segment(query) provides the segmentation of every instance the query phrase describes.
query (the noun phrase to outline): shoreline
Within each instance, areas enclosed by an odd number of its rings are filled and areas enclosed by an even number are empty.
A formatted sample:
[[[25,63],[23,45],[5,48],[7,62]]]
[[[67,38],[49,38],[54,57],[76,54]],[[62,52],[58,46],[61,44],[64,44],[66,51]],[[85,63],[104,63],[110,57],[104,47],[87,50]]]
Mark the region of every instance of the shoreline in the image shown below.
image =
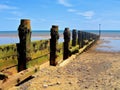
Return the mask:
[[[112,51],[115,52],[117,51],[120,52],[120,45],[119,47],[120,41],[120,37],[118,36],[114,37],[112,36],[101,36],[100,39],[104,42],[102,43],[101,43],[97,49],[100,50],[110,52]],[[19,43],[19,39],[18,35],[0,35],[0,41],[1,41],[0,45],[10,44]],[[50,35],[46,34],[47,35],[43,34],[45,35],[32,34],[31,37],[31,43],[33,41],[49,39],[51,38]],[[64,35],[60,34],[59,42],[63,42],[64,41],[63,36]]]
[[[119,47],[120,41],[120,37],[101,37],[101,43],[99,43],[99,44],[96,49],[96,50],[104,52],[111,52],[116,53],[120,53],[120,45]]]
[[[32,34],[31,37],[50,37],[50,35],[48,34]],[[18,37],[20,36],[13,34],[15,35],[10,34],[12,35],[6,34],[4,35],[0,35],[0,37]],[[63,35],[61,34],[58,35],[61,37],[63,37]]]

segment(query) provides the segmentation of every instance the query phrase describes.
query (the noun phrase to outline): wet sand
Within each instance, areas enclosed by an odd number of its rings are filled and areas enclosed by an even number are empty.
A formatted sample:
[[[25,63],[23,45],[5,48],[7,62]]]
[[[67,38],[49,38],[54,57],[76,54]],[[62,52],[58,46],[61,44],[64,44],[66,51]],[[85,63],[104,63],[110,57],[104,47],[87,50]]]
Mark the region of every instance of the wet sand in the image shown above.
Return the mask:
[[[102,41],[98,41],[96,45],[95,45],[90,49],[88,51],[81,54],[77,57],[69,62],[68,64],[62,67],[58,66],[55,67],[51,66],[43,66],[39,72],[34,75],[33,74],[34,78],[16,87],[11,88],[10,90],[120,90],[120,52],[110,52],[100,51],[96,51],[96,49],[100,44],[104,42],[102,39]]]

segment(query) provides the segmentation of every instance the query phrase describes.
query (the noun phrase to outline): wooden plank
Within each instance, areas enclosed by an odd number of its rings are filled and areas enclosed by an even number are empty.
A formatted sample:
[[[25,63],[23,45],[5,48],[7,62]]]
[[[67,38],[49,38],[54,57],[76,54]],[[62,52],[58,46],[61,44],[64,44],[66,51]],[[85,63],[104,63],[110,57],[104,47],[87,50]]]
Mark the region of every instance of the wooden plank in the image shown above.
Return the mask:
[[[84,40],[85,44],[88,44],[89,42],[89,40]]]
[[[6,61],[0,61],[0,71],[4,71],[2,70],[10,68],[16,66],[17,66],[17,60],[11,60],[13,59]]]
[[[79,53],[82,53],[83,52],[95,42],[93,39],[92,41],[91,41],[86,45],[84,47],[80,49],[79,48]]]
[[[71,50],[70,48],[69,51],[72,53],[79,50],[79,45],[75,45],[77,46],[72,46]]]
[[[30,68],[20,72],[15,75],[14,75],[10,77],[4,82],[0,85],[0,90],[7,90],[12,87],[20,83],[35,73],[39,70],[39,69],[38,65],[37,67]]]
[[[82,53],[89,47],[94,43],[94,40],[90,41],[87,45],[86,44],[83,48],[79,49],[79,53],[73,54],[72,56],[65,60],[60,62],[59,65],[61,67],[65,66],[66,65],[72,60],[76,58],[76,56]]]

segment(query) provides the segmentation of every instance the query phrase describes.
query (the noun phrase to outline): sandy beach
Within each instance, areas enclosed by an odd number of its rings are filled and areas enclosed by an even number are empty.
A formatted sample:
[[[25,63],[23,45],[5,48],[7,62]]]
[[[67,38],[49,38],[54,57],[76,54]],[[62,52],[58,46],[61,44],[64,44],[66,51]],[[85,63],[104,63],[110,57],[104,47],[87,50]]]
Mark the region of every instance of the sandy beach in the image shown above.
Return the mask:
[[[16,87],[11,88],[10,90],[49,90],[120,90],[120,52],[109,52],[96,50],[96,48],[98,48],[100,44],[105,43],[109,43],[105,40],[101,39],[103,40],[98,41],[96,45],[95,45],[86,52],[83,53],[78,56],[74,59],[70,61],[69,62],[68,64],[61,67],[62,66],[55,66],[57,67],[49,66],[43,66],[39,72],[32,76],[34,77],[34,78]]]
[[[0,15],[1,19],[0,28],[0,90],[120,90],[120,11],[120,0],[51,0],[4,0],[0,0]]]

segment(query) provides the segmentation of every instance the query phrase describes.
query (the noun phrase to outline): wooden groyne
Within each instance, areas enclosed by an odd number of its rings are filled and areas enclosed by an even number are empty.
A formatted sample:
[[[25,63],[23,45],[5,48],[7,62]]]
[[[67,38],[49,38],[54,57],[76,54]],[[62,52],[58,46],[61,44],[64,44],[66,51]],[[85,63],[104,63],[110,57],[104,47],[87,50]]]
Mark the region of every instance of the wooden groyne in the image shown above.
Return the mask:
[[[13,44],[9,45],[4,45],[0,46],[0,76],[4,76],[6,77],[1,80],[3,80],[1,86],[0,84],[0,89],[5,90],[11,87],[20,83],[27,78],[38,71],[39,70],[39,66],[38,65],[47,61],[49,61],[50,64],[49,65],[55,66],[62,61],[64,61],[74,54],[79,53],[81,53],[89,48],[99,39],[99,35],[79,30],[73,29],[71,34],[70,30],[67,26],[67,29],[66,27],[63,33],[64,42],[62,43],[58,43],[59,37],[60,39],[59,32],[59,26],[55,25],[52,25],[52,27],[50,31],[51,38],[47,40],[43,40],[35,41],[31,42],[31,33],[32,33],[30,24],[30,20],[22,19],[19,26],[18,30],[18,34],[20,41],[20,43]],[[17,73],[13,76],[9,77],[3,72],[7,69],[12,68],[12,67],[16,67],[18,73]],[[72,40],[71,38],[72,36]]]

